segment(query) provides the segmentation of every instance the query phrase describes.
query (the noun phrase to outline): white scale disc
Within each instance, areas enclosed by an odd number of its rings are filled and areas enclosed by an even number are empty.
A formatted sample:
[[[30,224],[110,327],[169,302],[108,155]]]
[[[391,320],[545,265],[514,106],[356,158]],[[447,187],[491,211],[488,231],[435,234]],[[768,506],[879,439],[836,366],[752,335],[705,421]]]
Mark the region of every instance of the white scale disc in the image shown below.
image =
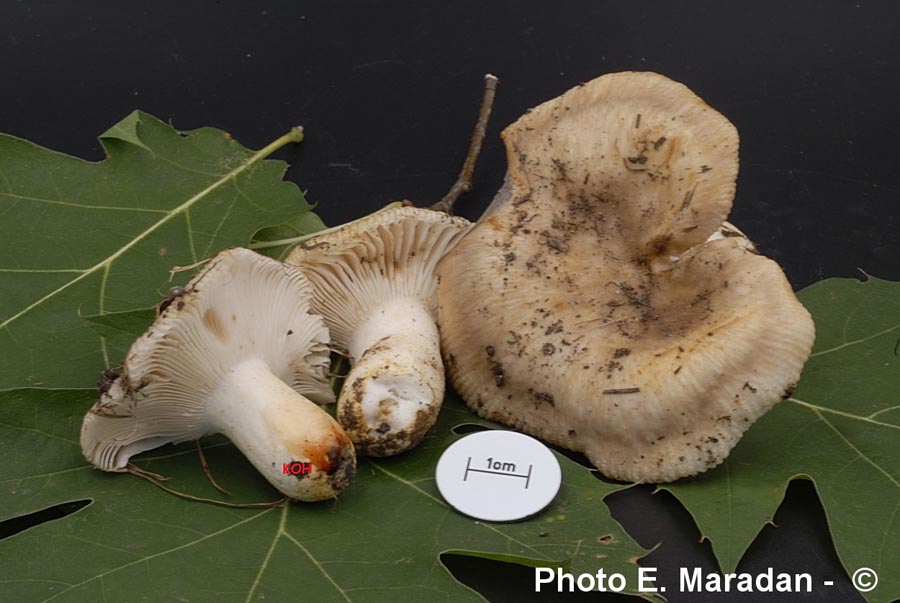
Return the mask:
[[[500,430],[488,430],[466,436],[449,446],[438,461],[435,472],[437,487],[447,503],[463,514],[482,520],[499,522],[520,520],[540,512],[553,501],[561,485],[561,468],[553,452],[538,440],[516,432]]]

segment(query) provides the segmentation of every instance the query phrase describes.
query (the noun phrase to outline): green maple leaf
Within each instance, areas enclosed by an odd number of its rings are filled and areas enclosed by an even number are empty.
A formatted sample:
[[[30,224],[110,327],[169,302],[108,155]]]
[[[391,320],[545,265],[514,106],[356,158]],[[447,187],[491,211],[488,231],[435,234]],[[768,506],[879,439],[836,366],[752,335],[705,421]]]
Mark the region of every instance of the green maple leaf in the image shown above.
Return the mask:
[[[720,468],[696,478],[665,486],[691,512],[704,536],[709,539],[724,571],[732,572],[764,524],[771,522],[792,478],[813,480],[823,505],[838,555],[850,575],[860,568],[870,568],[879,575],[878,586],[864,595],[872,603],[886,603],[900,596],[900,355],[900,284],[872,278],[862,283],[852,279],[828,279],[801,291],[799,297],[812,313],[817,326],[817,341],[793,397],[779,404],[754,425]]]
[[[285,143],[301,138],[296,130],[258,152],[246,149],[221,130],[206,128],[182,134],[147,114],[134,112],[100,136],[108,158],[96,163],[57,153],[8,135],[0,135],[0,210],[3,234],[0,242],[0,347],[5,361],[0,365],[0,390],[24,387],[66,388],[92,386],[100,369],[119,359],[81,317],[149,306],[159,301],[169,288],[167,270],[175,265],[190,265],[227,247],[247,244],[255,230],[296,219],[312,230],[322,227],[296,186],[281,179],[287,164],[263,159]]]
[[[220,131],[206,128],[183,136],[151,117],[135,112],[102,136],[108,159],[94,164],[55,153],[8,136],[0,136],[0,211],[4,217],[0,261],[0,355],[0,455],[0,522],[83,500],[89,504],[75,513],[33,527],[0,541],[0,595],[14,601],[161,600],[239,601],[294,598],[299,588],[313,600],[374,601],[421,595],[441,600],[479,600],[478,596],[454,580],[441,564],[440,554],[450,552],[529,565],[563,565],[573,572],[621,571],[634,586],[634,560],[644,553],[610,517],[601,499],[620,488],[596,480],[590,472],[561,457],[565,486],[552,507],[529,522],[487,525],[457,515],[442,502],[433,483],[434,462],[457,437],[452,428],[463,423],[489,424],[473,417],[451,396],[439,423],[421,448],[398,459],[361,460],[358,481],[336,502],[258,510],[237,510],[187,503],[130,476],[104,474],[90,468],[80,455],[77,430],[95,394],[84,388],[110,359],[115,363],[152,318],[150,306],[168,289],[167,270],[174,264],[190,264],[228,246],[293,237],[322,227],[296,187],[281,180],[284,164],[263,159],[274,146],[254,154]],[[868,566],[880,574],[878,587],[866,595],[871,602],[888,602],[900,593],[900,373],[897,369],[900,326],[900,284],[832,279],[799,293],[819,327],[816,346],[795,395],[758,421],[719,470],[667,486],[692,513],[726,571],[732,571],[762,526],[771,521],[791,478],[813,479],[822,499],[838,554],[849,572]],[[226,440],[207,440],[209,459],[236,502],[272,499],[276,494]],[[192,446],[169,447],[141,456],[140,467],[173,477],[170,486],[202,496],[219,497],[202,476]]]
[[[109,158],[96,164],[60,155],[11,137],[0,137],[0,208],[6,214],[0,286],[11,293],[0,301],[0,456],[0,520],[7,531],[46,509],[79,509],[61,518],[31,526],[0,541],[0,599],[12,601],[214,601],[297,600],[334,601],[395,601],[402,598],[475,602],[482,597],[455,580],[440,561],[443,552],[536,566],[564,566],[575,572],[621,572],[635,586],[636,560],[645,553],[610,516],[601,499],[622,487],[600,482],[592,472],[561,456],[564,486],[552,506],[527,522],[491,525],[458,515],[443,502],[434,483],[434,466],[440,453],[458,437],[452,427],[467,422],[490,428],[451,398],[426,442],[412,453],[394,459],[361,460],[356,481],[337,501],[262,509],[233,509],[184,501],[128,474],[107,474],[92,468],[81,456],[79,434],[82,418],[97,396],[90,385],[102,366],[117,362],[154,317],[151,306],[168,289],[167,274],[172,264],[189,264],[231,245],[269,241],[267,249],[279,254],[278,240],[322,227],[296,187],[281,180],[284,163],[262,160],[274,145],[253,154],[219,131],[206,128],[183,136],[153,118],[135,112],[102,136]],[[228,441],[220,437],[205,440],[209,462],[234,502],[274,500],[278,495]],[[203,477],[193,445],[146,452],[134,461],[141,468],[171,477],[168,486],[200,496],[222,498]]]
[[[507,524],[480,523],[454,512],[442,500],[434,482],[434,467],[442,451],[459,437],[451,428],[464,423],[491,425],[472,416],[456,399],[449,399],[432,434],[414,453],[389,459],[360,459],[358,477],[337,501],[262,509],[231,509],[184,501],[130,475],[101,473],[82,459],[78,439],[81,419],[96,395],[90,390],[0,392],[0,452],[6,460],[0,469],[0,521],[72,501],[89,500],[91,504],[71,515],[39,525],[0,541],[0,591],[11,601],[178,601],[214,601],[295,600],[299,588],[310,601],[396,601],[404,598],[443,601],[479,601],[481,597],[456,581],[440,562],[441,553],[454,553],[534,566],[565,566],[574,572],[622,572],[635,585],[636,559],[645,553],[610,516],[601,499],[621,487],[603,483],[588,470],[561,456],[563,487],[551,507],[530,521]],[[278,499],[277,494],[231,444],[219,437],[207,441],[206,454],[219,482],[233,494],[227,499],[240,502]],[[145,453],[137,463],[143,469],[172,477],[166,485],[202,496],[221,498],[201,473],[196,449],[190,444]]]

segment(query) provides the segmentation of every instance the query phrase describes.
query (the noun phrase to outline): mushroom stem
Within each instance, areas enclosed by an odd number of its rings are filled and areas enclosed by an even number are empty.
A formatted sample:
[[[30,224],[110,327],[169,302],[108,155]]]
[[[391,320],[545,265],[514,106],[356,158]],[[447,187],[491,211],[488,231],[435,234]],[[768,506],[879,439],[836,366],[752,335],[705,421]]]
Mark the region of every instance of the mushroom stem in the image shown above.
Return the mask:
[[[255,358],[243,361],[228,372],[207,406],[208,420],[215,430],[227,435],[272,485],[292,498],[305,501],[316,501],[335,497],[349,482],[355,471],[354,447],[342,429],[328,413],[277,378],[262,359]]]
[[[440,355],[438,332],[432,315],[416,298],[404,297],[389,301],[375,309],[367,320],[354,332],[349,348],[354,365],[346,380],[338,401],[338,417],[361,453],[371,456],[390,456],[412,448],[418,444],[435,421],[443,399],[444,389],[444,375]]]

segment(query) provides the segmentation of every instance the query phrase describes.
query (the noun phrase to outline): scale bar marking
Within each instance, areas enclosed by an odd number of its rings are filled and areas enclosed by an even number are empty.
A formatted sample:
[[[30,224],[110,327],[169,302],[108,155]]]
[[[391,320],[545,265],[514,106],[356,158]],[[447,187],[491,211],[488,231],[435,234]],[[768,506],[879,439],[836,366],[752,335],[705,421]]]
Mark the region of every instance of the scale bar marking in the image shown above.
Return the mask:
[[[471,463],[472,457],[468,457],[465,471],[463,481],[467,481],[468,474],[471,472],[475,472],[510,477],[514,477],[521,478],[526,480],[525,489],[528,489],[532,473],[533,465],[529,465],[528,474],[519,474],[507,472],[474,468],[471,467]]]

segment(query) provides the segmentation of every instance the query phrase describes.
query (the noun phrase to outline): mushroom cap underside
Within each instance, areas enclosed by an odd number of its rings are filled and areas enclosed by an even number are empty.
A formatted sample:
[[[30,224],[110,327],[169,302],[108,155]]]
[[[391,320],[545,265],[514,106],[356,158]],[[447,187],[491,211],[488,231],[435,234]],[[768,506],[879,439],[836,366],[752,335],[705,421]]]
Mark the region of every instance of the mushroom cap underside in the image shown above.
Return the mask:
[[[179,295],[167,301],[151,328],[130,347],[119,377],[101,389],[100,398],[85,416],[81,435],[82,451],[93,464],[104,470],[121,470],[132,455],[164,444],[192,440],[217,429],[206,414],[206,405],[227,372],[245,360],[261,359],[273,374],[301,394],[321,404],[335,400],[326,375],[329,364],[328,332],[321,317],[309,314],[309,286],[300,271],[245,249],[236,248],[224,251],[209,261],[203,270],[192,278]]]
[[[458,242],[471,226],[467,220],[440,212],[414,207],[397,207],[374,213],[338,229],[315,237],[301,244],[291,253],[286,262],[301,268],[314,288],[312,308],[324,316],[335,344],[346,348],[358,327],[368,320],[376,308],[397,298],[412,298],[420,300],[427,312],[435,315],[437,288],[435,273],[437,263]]]

